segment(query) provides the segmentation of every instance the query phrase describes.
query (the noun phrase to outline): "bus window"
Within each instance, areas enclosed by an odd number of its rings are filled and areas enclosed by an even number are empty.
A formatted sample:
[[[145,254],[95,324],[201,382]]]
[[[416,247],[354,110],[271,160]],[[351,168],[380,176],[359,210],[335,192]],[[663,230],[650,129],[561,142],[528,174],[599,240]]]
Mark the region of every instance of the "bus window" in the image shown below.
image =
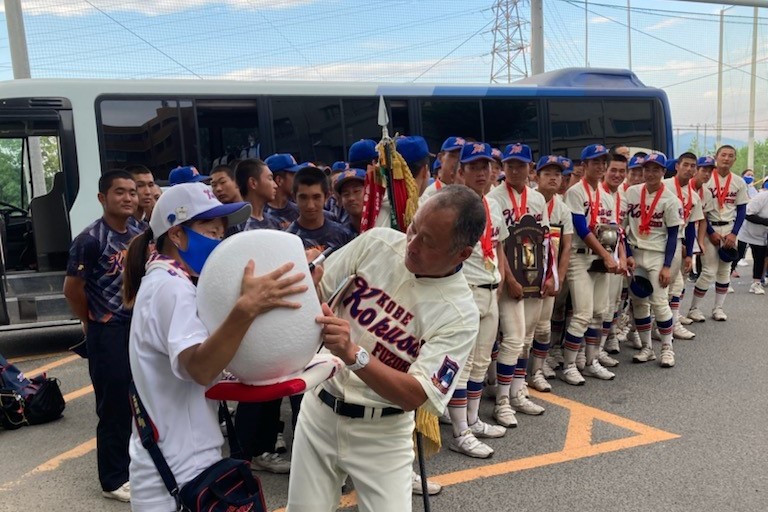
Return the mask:
[[[653,103],[647,100],[604,100],[605,134],[605,144],[610,147],[619,143],[632,147],[662,149],[654,144],[653,131],[653,117],[652,113]]]
[[[551,131],[551,153],[571,158],[580,158],[581,151],[587,145],[597,143],[605,143],[603,124],[603,113],[601,100],[580,99],[575,101],[567,100],[549,100],[549,112]]]
[[[346,99],[342,100],[344,116],[345,144],[346,148],[361,139],[372,139],[377,141],[381,139],[382,131],[378,124],[378,110],[379,98],[366,98],[364,99]]]
[[[174,100],[104,100],[100,102],[101,122],[103,137],[102,160],[104,164],[103,171],[116,168],[124,168],[131,165],[142,164],[148,167],[153,173],[156,179],[167,179],[170,170],[185,162],[179,124],[179,115],[178,102]]]
[[[480,108],[480,102],[476,100],[466,100],[442,99],[440,100],[425,100],[421,102],[422,127],[423,135],[432,151],[438,151],[444,140],[450,136],[459,136],[469,139],[482,140],[482,132]]]
[[[408,100],[404,99],[399,100],[388,100],[388,104],[390,111],[390,125],[392,128],[390,135],[398,134],[411,135]]]
[[[502,150],[510,143],[522,142],[530,146],[535,156],[539,155],[540,150],[539,139],[539,127],[538,102],[534,100],[496,99],[484,99],[482,101],[485,142]]]
[[[274,98],[271,102],[275,153],[291,153],[298,162],[310,161],[316,163],[324,163],[328,165],[344,158],[344,143],[342,135],[342,121],[340,100],[336,98]]]
[[[23,147],[23,139],[0,139],[0,209],[7,209],[11,208],[26,209],[28,204],[26,187],[22,165]]]
[[[216,100],[201,99],[196,101],[197,119],[199,130],[200,168],[207,173],[217,164],[230,162],[234,159],[247,158],[265,158],[261,151],[261,139],[259,131],[259,119],[257,101],[250,99],[238,99]]]

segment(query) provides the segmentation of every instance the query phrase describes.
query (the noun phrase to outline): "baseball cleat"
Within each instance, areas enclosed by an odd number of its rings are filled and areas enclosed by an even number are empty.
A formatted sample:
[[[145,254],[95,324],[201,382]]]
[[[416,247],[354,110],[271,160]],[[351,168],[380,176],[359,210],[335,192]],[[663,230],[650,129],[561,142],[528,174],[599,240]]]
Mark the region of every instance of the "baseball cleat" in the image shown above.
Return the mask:
[[[721,307],[717,307],[713,309],[712,314],[712,319],[716,320],[717,321],[726,321],[728,317],[726,315]]]
[[[651,347],[643,347],[638,354],[633,355],[633,363],[642,363],[650,361],[656,360],[656,356],[655,353]]]
[[[620,364],[619,361],[610,356],[604,349],[599,352],[598,359],[599,363],[604,367],[609,368],[618,366]]]
[[[531,401],[524,393],[522,389],[510,398],[510,406],[517,412],[529,415],[540,415],[544,413],[545,409]]]
[[[630,331],[627,336],[626,342],[628,347],[638,350],[642,348],[642,342],[637,331]]]
[[[420,475],[413,471],[412,480],[412,493],[416,495],[423,495],[422,482]],[[440,493],[442,489],[442,485],[427,479],[427,490],[429,497]]]
[[[571,363],[562,370],[559,375],[560,380],[572,385],[579,386],[584,384],[585,380],[577,368],[575,363]]]
[[[674,353],[671,346],[666,345],[661,347],[660,362],[660,366],[663,368],[670,368],[675,366],[675,362]]]
[[[488,458],[492,456],[494,451],[491,447],[480,441],[473,435],[470,429],[465,429],[460,436],[452,438],[449,444],[449,449],[456,452],[475,458]]]
[[[694,322],[705,322],[706,319],[703,313],[697,308],[693,308],[688,312],[687,317]]]
[[[556,373],[554,369],[551,367],[547,358],[543,361],[541,372],[542,370],[543,376],[547,379],[551,379],[556,377]]]
[[[510,405],[510,400],[508,396],[498,397],[494,407],[493,418],[501,425],[508,428],[517,428],[517,421],[515,416],[515,412]]]
[[[478,419],[473,425],[469,425],[469,429],[476,438],[498,438],[503,437],[506,433],[506,428],[499,425],[492,425],[484,422],[478,418]]]
[[[696,335],[692,332],[687,329],[680,323],[674,325],[673,332],[673,338],[681,340],[689,340],[693,339]]]
[[[615,335],[611,335],[606,341],[605,346],[604,345],[605,351],[609,354],[620,354],[620,348],[619,341]]]
[[[543,370],[537,370],[534,375],[530,379],[530,385],[535,389],[540,392],[550,392],[552,388],[544,374]]]
[[[585,366],[584,372],[582,372],[584,376],[588,376],[602,380],[612,380],[615,378],[615,374],[603,367],[597,359],[594,359],[591,364]]]
[[[679,318],[679,323],[683,325],[689,325],[693,323],[693,320],[692,320],[686,316],[682,316],[682,314]]]

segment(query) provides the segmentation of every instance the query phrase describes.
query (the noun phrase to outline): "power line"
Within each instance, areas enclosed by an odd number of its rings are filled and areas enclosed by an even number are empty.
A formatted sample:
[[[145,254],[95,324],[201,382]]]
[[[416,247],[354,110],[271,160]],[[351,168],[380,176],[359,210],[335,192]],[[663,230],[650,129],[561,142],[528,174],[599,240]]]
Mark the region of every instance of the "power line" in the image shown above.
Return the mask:
[[[715,72],[693,78],[660,87],[663,88],[670,88],[675,86],[684,84],[710,77],[715,76],[719,73]],[[751,62],[732,67],[732,69],[740,68],[751,65]],[[768,61],[768,57],[763,58],[759,58],[756,62],[760,63],[761,62]]]
[[[492,19],[482,27],[463,41],[457,46],[433,64],[411,81],[414,82],[420,78],[425,74],[435,67],[444,60],[481,32],[491,25],[496,20]]]

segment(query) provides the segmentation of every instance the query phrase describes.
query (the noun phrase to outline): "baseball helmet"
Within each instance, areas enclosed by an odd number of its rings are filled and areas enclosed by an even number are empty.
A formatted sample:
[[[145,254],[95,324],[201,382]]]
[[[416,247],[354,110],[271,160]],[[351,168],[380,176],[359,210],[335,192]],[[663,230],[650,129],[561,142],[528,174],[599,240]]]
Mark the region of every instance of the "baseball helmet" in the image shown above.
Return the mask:
[[[738,251],[736,247],[727,248],[723,247],[718,248],[718,253],[721,260],[725,262],[733,262],[739,260],[739,256]]]
[[[651,295],[653,291],[653,285],[650,280],[647,271],[642,268],[636,268],[629,286],[632,293],[639,298],[645,298]]]

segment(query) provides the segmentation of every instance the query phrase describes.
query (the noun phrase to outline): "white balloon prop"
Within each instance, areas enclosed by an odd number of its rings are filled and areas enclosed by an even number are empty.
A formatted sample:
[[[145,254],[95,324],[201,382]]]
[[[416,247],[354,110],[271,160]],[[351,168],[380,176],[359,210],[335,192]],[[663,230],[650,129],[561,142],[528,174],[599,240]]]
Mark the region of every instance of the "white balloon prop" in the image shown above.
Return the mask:
[[[263,275],[290,261],[296,264],[290,274],[302,271],[305,275],[303,282],[309,289],[304,293],[287,297],[288,301],[301,303],[300,309],[277,308],[257,317],[249,329],[228,368],[241,382],[253,385],[266,385],[284,381],[301,372],[317,352],[320,343],[321,327],[314,319],[321,314],[321,307],[315,291],[301,239],[293,234],[272,230],[255,230],[237,234],[226,239],[215,249],[206,262],[198,281],[197,304],[199,316],[210,332],[216,330],[230,312],[240,294],[243,271],[249,260],[255,260],[255,274]]]

